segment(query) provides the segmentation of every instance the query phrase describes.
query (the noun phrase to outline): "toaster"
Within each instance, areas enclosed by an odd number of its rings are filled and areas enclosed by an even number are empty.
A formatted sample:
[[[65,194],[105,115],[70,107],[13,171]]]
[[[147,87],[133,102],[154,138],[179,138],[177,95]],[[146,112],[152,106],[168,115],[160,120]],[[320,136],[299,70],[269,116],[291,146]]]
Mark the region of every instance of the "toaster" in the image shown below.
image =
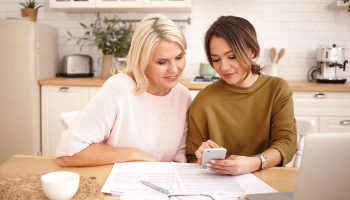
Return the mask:
[[[84,54],[71,54],[69,55],[65,55],[62,60],[62,67],[58,75],[60,76],[67,77],[91,77],[94,75],[93,70],[93,60],[91,56]]]

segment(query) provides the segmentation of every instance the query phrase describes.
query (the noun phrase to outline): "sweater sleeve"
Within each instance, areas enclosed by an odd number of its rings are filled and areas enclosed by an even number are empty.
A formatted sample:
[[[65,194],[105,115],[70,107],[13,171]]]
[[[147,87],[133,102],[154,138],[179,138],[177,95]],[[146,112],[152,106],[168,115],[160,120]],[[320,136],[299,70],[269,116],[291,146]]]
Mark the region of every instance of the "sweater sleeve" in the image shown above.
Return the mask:
[[[296,151],[296,125],[294,115],[293,103],[292,92],[287,84],[283,79],[277,87],[278,92],[277,92],[275,101],[272,112],[271,125],[271,130],[270,135],[271,133],[270,147],[278,150],[281,154],[283,159],[282,166],[286,165],[287,163],[291,161]]]
[[[91,144],[97,143],[101,143],[108,139],[115,122],[117,115],[117,105],[115,88],[113,84],[112,78],[110,78],[103,86],[93,99],[86,105],[77,118],[69,128],[62,133],[60,142],[56,151],[56,157],[67,156],[71,156],[81,151],[87,147]]]
[[[180,145],[176,154],[173,159],[173,161],[182,162],[187,162],[187,158],[185,154],[186,154],[186,143],[188,131],[188,110],[192,100],[188,92],[187,110],[186,115],[186,122],[184,127],[184,131],[182,135],[182,139],[181,140]]]
[[[200,104],[201,102],[200,98],[201,98],[199,93],[196,98],[192,103],[189,110],[188,131],[188,133],[186,151],[187,160],[192,163],[197,161],[195,154],[196,151],[202,143],[203,142],[208,140],[208,136],[207,131],[208,133],[206,119]],[[196,109],[199,108],[201,109]]]
[[[178,162],[184,163],[187,162],[187,159],[185,155],[186,147],[187,128],[187,124],[186,123],[186,128],[184,133],[183,134],[179,148],[176,154],[173,159],[173,161]]]

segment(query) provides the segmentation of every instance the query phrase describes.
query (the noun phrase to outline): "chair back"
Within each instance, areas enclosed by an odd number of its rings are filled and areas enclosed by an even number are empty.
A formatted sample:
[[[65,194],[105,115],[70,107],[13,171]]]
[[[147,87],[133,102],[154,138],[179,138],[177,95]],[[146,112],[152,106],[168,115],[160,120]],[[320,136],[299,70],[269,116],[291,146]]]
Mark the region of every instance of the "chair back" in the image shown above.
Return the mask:
[[[312,133],[316,126],[316,122],[314,119],[306,117],[295,117],[296,121],[297,135],[298,133],[299,138],[297,146],[297,152],[296,152],[293,164],[293,167],[300,167],[301,160],[303,148],[304,148],[304,143],[305,137],[308,133]]]
[[[68,111],[70,112],[65,112],[61,113],[60,118],[61,121],[65,129],[67,129],[71,124],[77,117],[79,115],[80,111]]]

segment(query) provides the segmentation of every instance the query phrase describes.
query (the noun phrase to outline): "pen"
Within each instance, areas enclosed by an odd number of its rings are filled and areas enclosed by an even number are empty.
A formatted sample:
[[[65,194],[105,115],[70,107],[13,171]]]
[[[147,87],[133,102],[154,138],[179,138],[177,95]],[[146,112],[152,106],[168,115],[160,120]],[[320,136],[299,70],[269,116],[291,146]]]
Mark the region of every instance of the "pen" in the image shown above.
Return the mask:
[[[142,184],[151,188],[160,192],[167,194],[169,194],[169,191],[165,189],[154,184],[147,181],[141,180],[141,182]]]

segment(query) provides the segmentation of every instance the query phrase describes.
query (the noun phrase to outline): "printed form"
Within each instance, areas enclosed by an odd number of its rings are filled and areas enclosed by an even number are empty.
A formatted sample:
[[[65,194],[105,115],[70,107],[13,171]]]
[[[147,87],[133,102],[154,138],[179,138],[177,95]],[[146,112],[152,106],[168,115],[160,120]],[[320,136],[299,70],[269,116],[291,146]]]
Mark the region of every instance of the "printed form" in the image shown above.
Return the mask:
[[[237,176],[223,175],[217,174],[207,169],[202,169],[199,164],[186,163],[164,162],[129,162],[127,163],[115,163],[102,189],[102,192],[120,196],[123,199],[142,199],[146,200],[150,199],[168,199],[168,195],[142,184],[141,181],[146,181],[169,191],[169,194],[205,194],[210,195],[216,199],[229,199],[238,198],[248,194],[278,192],[251,173]]]

